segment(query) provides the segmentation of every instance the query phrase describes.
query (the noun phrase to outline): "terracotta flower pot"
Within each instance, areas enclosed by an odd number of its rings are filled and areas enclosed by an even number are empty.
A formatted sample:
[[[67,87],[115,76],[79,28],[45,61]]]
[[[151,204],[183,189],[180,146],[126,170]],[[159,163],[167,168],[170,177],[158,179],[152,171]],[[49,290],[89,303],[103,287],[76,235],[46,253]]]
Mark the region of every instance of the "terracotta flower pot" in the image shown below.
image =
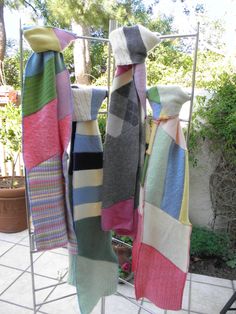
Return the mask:
[[[20,187],[12,189],[2,188],[0,190],[0,232],[11,233],[19,232],[25,230],[27,227],[27,216],[26,212],[25,191],[25,187]]]

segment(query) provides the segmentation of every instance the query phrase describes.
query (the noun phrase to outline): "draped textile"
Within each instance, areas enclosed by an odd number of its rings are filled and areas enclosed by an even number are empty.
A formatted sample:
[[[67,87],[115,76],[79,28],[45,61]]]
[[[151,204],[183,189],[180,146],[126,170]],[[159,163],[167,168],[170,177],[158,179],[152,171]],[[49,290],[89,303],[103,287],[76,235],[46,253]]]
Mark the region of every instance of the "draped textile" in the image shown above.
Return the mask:
[[[77,39],[75,34],[59,29],[48,27],[32,27],[24,29],[24,37],[34,51],[26,64],[23,91],[22,111],[23,119],[23,154],[26,171],[26,177],[28,196],[28,206],[31,213],[37,251],[46,250],[64,246],[69,243],[69,248],[72,253],[76,253],[76,240],[73,228],[73,224],[68,195],[67,155],[66,150],[70,140],[72,116],[72,98],[70,84],[69,74],[66,69],[61,51],[68,46],[71,41]]]
[[[180,125],[179,114],[182,104],[189,100],[189,96],[177,86],[159,86],[148,89],[147,96],[153,111],[152,129],[144,167],[143,180],[144,184],[141,188],[140,197],[138,233],[134,242],[133,253],[133,269],[135,273],[135,291],[137,299],[145,297],[161,308],[169,310],[181,310],[183,293],[188,269],[191,226],[188,217],[188,200],[189,188],[188,155],[184,136]]]
[[[76,286],[80,308],[82,314],[89,314],[97,303],[101,297],[113,294],[116,292],[118,280],[118,270],[117,259],[112,249],[111,242],[111,232],[102,230],[101,225],[101,210],[103,171],[103,149],[97,119],[98,110],[107,94],[107,90],[96,88],[73,88],[74,108],[73,127],[71,145],[70,163],[69,172],[72,190],[72,195],[71,199],[73,210],[74,227],[76,234],[78,246],[78,255],[70,255],[70,262],[68,283]]]
[[[135,236],[137,225],[137,211],[139,195],[139,184],[140,170],[142,166],[145,152],[145,140],[144,125],[146,113],[146,84],[145,59],[149,50],[150,50],[160,41],[158,36],[140,25],[129,27],[122,27],[111,32],[109,36],[117,67],[112,86],[107,124],[107,131],[104,150],[104,172],[102,210],[102,226],[104,230],[114,230],[117,234]]]

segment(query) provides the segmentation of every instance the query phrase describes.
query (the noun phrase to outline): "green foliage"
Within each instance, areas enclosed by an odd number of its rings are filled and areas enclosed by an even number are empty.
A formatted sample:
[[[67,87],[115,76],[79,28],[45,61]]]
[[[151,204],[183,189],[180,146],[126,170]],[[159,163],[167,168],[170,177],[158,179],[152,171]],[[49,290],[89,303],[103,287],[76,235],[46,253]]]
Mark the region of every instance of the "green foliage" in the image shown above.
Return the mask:
[[[231,245],[229,237],[226,233],[217,233],[211,230],[206,228],[193,226],[193,228],[191,238],[191,245],[190,254],[194,256],[203,257],[218,257],[222,258],[226,257],[231,247]]]
[[[71,45],[65,49],[63,53],[63,54],[65,65],[70,74],[70,80],[72,84],[75,82],[75,72],[73,58],[73,46]]]
[[[44,18],[47,23],[54,26],[66,27],[70,27],[72,20],[79,24],[98,27],[99,26],[108,25],[109,15],[111,12],[113,1],[103,0],[88,0],[84,1],[66,0],[68,1],[60,0],[43,0],[45,1],[34,0],[34,6],[38,11]]]
[[[112,237],[113,237],[126,243],[130,245],[133,245],[133,241],[132,238],[131,238],[127,236],[121,236],[117,235],[113,230],[112,233]]]
[[[236,268],[236,252],[233,257],[227,261],[226,260],[226,265],[231,268],[234,269]]]
[[[96,81],[102,74],[106,73],[107,69],[108,48],[108,45],[105,44],[100,42],[92,42],[91,46],[90,46],[91,66],[91,71],[92,81]]]
[[[209,140],[213,151],[219,151],[226,161],[230,164],[236,164],[236,144],[235,140],[236,136],[236,74],[222,73],[217,80],[212,83],[213,93],[212,97],[208,101],[203,97],[199,97],[196,111],[194,112],[190,135],[190,155],[193,158],[197,151],[199,141]]]
[[[107,115],[105,114],[99,114],[98,117],[98,121],[99,129],[101,134],[102,142],[103,144],[105,141],[106,125]]]
[[[1,125],[0,134],[0,142],[5,146],[6,150],[6,156],[5,161],[12,161],[13,165],[12,174],[12,179],[14,176],[14,167],[18,158],[19,154],[21,151],[21,140],[22,136],[21,121],[21,107],[17,106],[12,103],[8,103],[8,104],[0,108],[0,121]]]
[[[20,89],[20,55],[18,52],[16,55],[10,56],[5,57],[4,62],[4,74],[6,82],[6,84],[12,86],[16,89]],[[23,61],[25,65],[31,52],[29,50],[25,50],[23,56]]]
[[[191,85],[192,65],[192,60],[191,56],[177,50],[176,46],[170,45],[171,46],[159,44],[149,55],[149,57],[147,60],[147,83],[149,86],[153,86],[157,84],[174,84],[176,83],[180,85],[189,86]]]

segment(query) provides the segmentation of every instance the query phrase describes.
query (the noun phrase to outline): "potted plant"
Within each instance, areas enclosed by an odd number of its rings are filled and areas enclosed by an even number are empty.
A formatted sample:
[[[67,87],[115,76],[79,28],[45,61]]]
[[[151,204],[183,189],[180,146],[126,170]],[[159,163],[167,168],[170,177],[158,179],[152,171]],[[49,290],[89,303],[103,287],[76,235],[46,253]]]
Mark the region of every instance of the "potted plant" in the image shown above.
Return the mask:
[[[15,167],[21,151],[21,111],[20,107],[10,102],[5,105],[0,107],[0,143],[4,146],[5,156],[4,162],[11,162],[12,166],[10,175],[5,177],[0,176],[0,232],[12,233],[21,231],[27,229],[27,221],[25,197],[25,192],[24,177],[15,175]]]

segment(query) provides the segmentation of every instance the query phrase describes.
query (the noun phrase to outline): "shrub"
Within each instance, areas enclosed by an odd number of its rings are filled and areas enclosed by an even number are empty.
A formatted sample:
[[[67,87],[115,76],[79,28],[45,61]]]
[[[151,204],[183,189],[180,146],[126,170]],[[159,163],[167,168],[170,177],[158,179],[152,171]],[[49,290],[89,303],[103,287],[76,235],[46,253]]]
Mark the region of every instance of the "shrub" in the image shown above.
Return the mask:
[[[192,158],[196,153],[198,141],[206,139],[210,141],[212,151],[218,150],[227,163],[236,165],[236,145],[235,141],[236,135],[236,74],[223,73],[218,79],[213,87],[213,95],[210,100],[206,101],[206,99],[202,97],[198,98],[198,105],[193,117],[190,135],[190,142],[189,144],[190,154]]]
[[[225,233],[223,233],[215,232],[211,230],[206,228],[193,226],[193,228],[191,238],[191,245],[190,254],[194,256],[205,257],[212,257],[227,258],[228,254],[231,249],[231,242],[229,236]]]

